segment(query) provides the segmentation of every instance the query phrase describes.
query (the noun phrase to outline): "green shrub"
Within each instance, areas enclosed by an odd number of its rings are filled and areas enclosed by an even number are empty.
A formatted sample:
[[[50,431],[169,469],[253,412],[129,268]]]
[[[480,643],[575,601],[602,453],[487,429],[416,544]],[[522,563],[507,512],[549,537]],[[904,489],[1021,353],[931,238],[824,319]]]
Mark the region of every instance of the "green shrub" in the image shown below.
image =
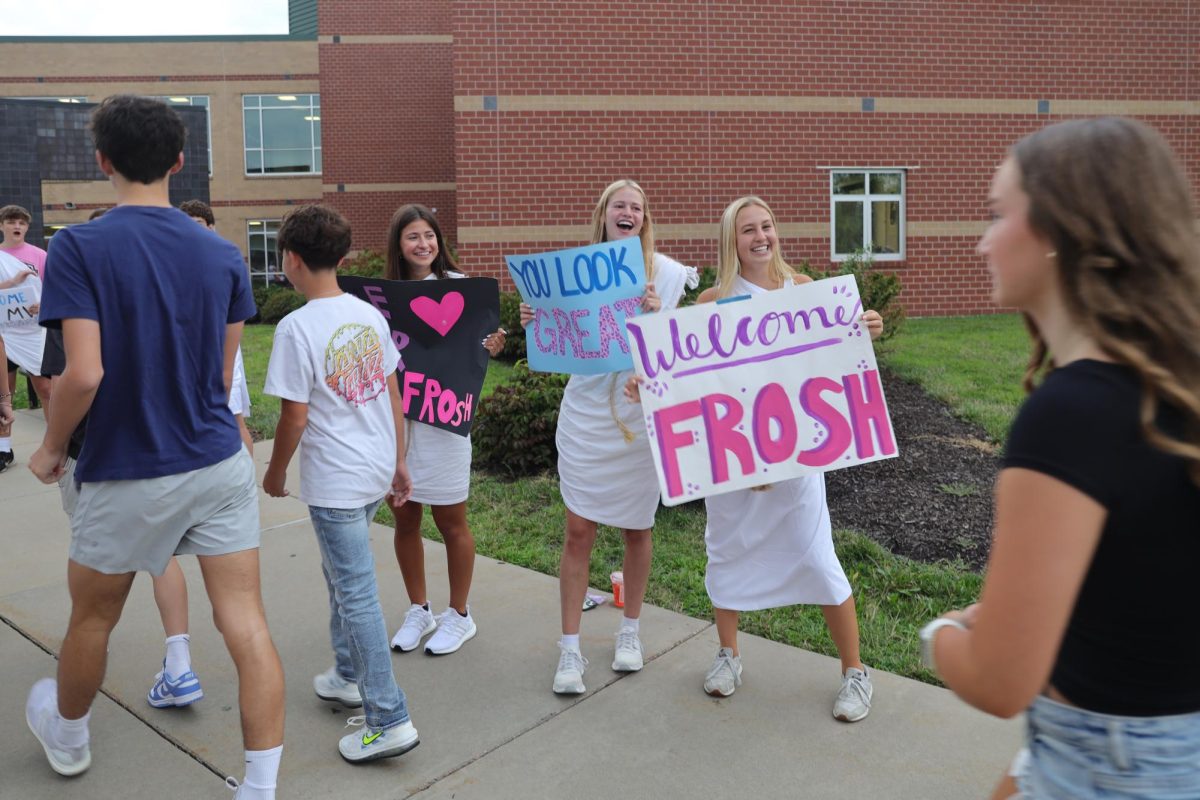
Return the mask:
[[[701,267],[699,270],[700,281],[697,287],[693,289],[687,289],[679,303],[679,307],[689,306],[695,303],[700,293],[714,285],[716,280],[716,267]]]
[[[303,295],[293,289],[280,286],[271,286],[265,294],[265,299],[259,307],[260,321],[265,324],[276,324],[289,313],[303,306],[306,301]]]
[[[254,316],[247,320],[247,324],[252,324],[261,323],[261,310],[265,304],[270,294],[271,286],[267,284],[253,283],[252,292],[256,308]]]
[[[510,361],[515,361],[526,357],[526,345],[525,330],[520,323],[520,308],[521,298],[518,292],[502,292],[500,294],[500,327],[506,331],[506,344],[498,357]]]
[[[898,332],[905,318],[904,308],[896,301],[902,287],[899,277],[893,274],[877,271],[870,254],[863,251],[858,251],[828,271],[816,270],[805,261],[801,264],[800,271],[816,280],[843,275],[853,275],[862,297],[864,310],[875,310],[883,317],[884,329],[879,341],[888,339]]]
[[[495,388],[492,394],[480,401],[477,417],[472,428],[473,462],[476,466],[513,477],[527,476],[554,469],[557,461],[555,436],[558,412],[567,378],[563,375],[530,371],[525,361],[518,361],[508,382]]]
[[[373,278],[383,277],[386,266],[386,259],[384,255],[370,249],[364,249],[352,258],[347,259],[338,268],[339,274]]]

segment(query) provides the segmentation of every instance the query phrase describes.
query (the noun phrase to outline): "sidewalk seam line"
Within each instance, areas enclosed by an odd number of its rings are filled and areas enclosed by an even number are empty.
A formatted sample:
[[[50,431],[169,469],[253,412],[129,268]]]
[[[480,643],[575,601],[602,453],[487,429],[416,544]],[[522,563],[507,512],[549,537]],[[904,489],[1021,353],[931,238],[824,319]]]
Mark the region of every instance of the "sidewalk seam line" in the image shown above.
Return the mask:
[[[220,771],[215,766],[188,749],[180,742],[149,721],[136,713],[131,706],[101,687],[98,693],[103,695],[141,724],[154,732],[161,738],[192,759],[219,778],[225,780],[226,776]],[[60,659],[57,654],[42,643],[23,630],[14,622],[0,613],[0,621],[5,624],[36,647],[52,657],[56,662]]]

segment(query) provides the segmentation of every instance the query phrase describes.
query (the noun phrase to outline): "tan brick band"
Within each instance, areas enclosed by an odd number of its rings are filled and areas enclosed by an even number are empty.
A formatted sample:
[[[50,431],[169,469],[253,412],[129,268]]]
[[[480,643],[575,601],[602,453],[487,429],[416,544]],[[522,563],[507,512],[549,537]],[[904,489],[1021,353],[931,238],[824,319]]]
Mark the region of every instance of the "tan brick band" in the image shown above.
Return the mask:
[[[911,113],[988,115],[995,114],[1038,114],[1038,99],[981,98],[977,99],[949,98],[874,98],[874,111],[862,112],[862,97],[850,97],[663,95],[499,95],[495,100],[497,111],[529,111],[730,112],[833,113]],[[1200,115],[1200,101],[1152,100],[1051,100],[1049,115],[1088,115],[1111,114],[1139,116],[1172,115]],[[455,96],[455,112],[485,111],[485,96]]]
[[[338,35],[338,41],[334,41],[334,35],[319,35],[318,44],[453,44],[453,36],[436,34],[394,34],[392,35]]]
[[[322,193],[339,193],[339,185],[342,193],[359,192],[422,192],[445,191],[456,191],[456,184],[452,182],[411,182],[409,183],[360,183],[322,184]]]
[[[459,226],[457,240],[461,243],[485,243],[586,242],[591,236],[591,225],[564,225],[560,226]],[[987,221],[926,221],[909,223],[905,234],[910,238],[959,237],[978,237],[987,226]],[[656,225],[656,237],[661,240],[717,240],[720,226],[716,223],[695,223],[691,224],[668,224]],[[784,223],[779,226],[780,236],[792,239],[829,239],[829,227],[828,223]]]

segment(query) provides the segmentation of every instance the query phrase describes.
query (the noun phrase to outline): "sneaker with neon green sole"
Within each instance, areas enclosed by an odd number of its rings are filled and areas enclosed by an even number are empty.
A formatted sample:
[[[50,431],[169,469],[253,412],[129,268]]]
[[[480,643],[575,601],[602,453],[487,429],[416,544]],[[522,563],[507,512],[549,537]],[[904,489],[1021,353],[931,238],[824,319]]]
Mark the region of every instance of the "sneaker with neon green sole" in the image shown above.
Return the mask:
[[[398,725],[382,730],[365,726],[353,733],[343,736],[339,743],[339,752],[344,759],[350,762],[358,763],[399,756],[415,748],[419,743],[418,732],[409,720]],[[364,725],[365,716],[357,716],[347,719],[347,725]]]

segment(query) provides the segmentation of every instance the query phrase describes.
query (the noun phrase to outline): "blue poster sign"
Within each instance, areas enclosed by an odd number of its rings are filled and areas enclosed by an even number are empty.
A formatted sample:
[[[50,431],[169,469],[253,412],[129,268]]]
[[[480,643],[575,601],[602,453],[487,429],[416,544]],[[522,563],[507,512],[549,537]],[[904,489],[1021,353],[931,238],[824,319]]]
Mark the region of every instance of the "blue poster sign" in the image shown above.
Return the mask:
[[[631,369],[633,364],[625,332],[625,319],[637,315],[646,285],[645,269],[640,240],[636,236],[625,239],[554,252],[506,257],[507,266],[524,301],[534,309],[535,317],[526,329],[527,356],[530,370],[576,374],[599,374]]]

